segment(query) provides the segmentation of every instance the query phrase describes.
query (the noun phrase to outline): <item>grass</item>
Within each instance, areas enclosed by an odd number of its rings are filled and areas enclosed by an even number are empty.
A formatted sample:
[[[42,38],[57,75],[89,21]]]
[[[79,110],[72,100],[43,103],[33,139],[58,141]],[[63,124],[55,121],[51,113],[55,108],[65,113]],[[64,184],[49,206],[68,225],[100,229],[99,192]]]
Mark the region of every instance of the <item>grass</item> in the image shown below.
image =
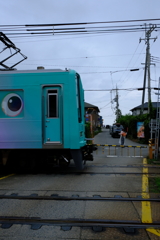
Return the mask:
[[[160,193],[160,177],[154,177],[156,178],[151,177],[153,178],[149,178],[149,192],[152,193]],[[152,159],[147,158],[147,163],[149,164],[156,165],[160,165],[160,160]]]
[[[152,193],[160,193],[160,178],[158,177],[154,177],[156,178],[149,178],[149,192]]]
[[[149,164],[156,165],[160,165],[160,160],[158,159],[159,160],[155,159],[151,159],[147,158],[147,163]]]

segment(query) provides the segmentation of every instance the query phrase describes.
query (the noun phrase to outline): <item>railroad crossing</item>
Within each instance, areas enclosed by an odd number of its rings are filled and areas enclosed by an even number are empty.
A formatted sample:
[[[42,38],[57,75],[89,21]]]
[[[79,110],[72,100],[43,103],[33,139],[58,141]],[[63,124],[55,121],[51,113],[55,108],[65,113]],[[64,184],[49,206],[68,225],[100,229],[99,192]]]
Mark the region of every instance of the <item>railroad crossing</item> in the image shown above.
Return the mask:
[[[101,144],[95,144],[95,145],[97,148],[96,152],[97,151],[102,151],[103,154],[106,154],[107,157],[117,157],[121,156],[126,157],[143,157],[145,153],[144,152],[143,150],[145,150],[149,147],[145,146],[139,146],[123,145],[117,145]]]
[[[148,146],[135,144],[126,138],[125,146],[117,145],[119,139],[112,139],[106,129],[99,134],[95,136],[94,143],[97,150],[93,152],[94,157],[94,161],[87,162],[82,172],[77,172],[73,163],[69,168],[56,170],[50,169],[49,173],[11,175],[5,178],[0,179],[1,183],[0,192],[0,239],[4,239],[9,240],[14,238],[21,239],[27,236],[31,239],[86,239],[90,240],[97,239],[111,240],[120,239],[126,240],[131,239],[137,240],[141,239],[150,240],[158,240],[160,236],[160,218],[159,193],[149,193],[149,188],[148,183],[149,179],[160,175],[160,166],[156,166],[148,165],[144,157],[148,155]],[[140,150],[143,152],[140,157]],[[123,155],[121,156],[121,150]]]

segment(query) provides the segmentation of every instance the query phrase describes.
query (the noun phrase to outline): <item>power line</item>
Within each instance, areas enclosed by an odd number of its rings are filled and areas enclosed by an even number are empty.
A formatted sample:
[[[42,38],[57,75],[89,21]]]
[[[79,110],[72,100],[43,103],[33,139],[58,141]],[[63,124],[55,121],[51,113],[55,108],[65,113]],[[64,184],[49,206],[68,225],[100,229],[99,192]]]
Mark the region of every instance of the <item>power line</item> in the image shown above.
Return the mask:
[[[69,66],[67,63],[67,68],[69,67],[73,68],[77,67],[84,68],[117,68],[115,69],[119,68],[123,68],[121,67],[105,66],[83,66],[85,65],[77,66],[77,65],[75,66],[71,65],[73,66]],[[94,74],[92,73],[96,74],[94,73],[98,74],[101,73],[99,74],[104,73],[110,73],[113,71],[102,71],[104,72],[100,71],[102,72],[79,72],[79,74]],[[66,67],[66,64],[56,64],[58,65],[52,64],[45,64],[45,66],[52,66],[52,67],[54,66],[59,67],[61,66]],[[130,71],[132,71],[132,69],[128,68],[130,69],[125,68],[124,70],[118,70],[113,72],[117,72]],[[35,64],[29,63],[31,64],[23,64],[27,66],[28,65],[30,66],[31,65],[33,66],[34,65],[36,66],[40,64],[41,63],[35,63],[37,64],[33,63]],[[135,69],[135,70],[139,70],[144,68],[142,67],[140,68]],[[48,59],[43,59],[46,60]],[[10,63],[11,65],[11,62]]]
[[[119,92],[119,90],[130,91],[139,90],[143,90],[143,88],[128,88],[120,89],[117,88],[113,89],[87,89],[83,91],[114,91],[118,90]],[[157,88],[149,88],[152,89],[157,90]],[[147,87],[144,89],[148,89],[148,87]]]
[[[94,58],[109,57],[115,57],[120,56],[133,55],[130,53],[126,54],[115,54],[109,55],[97,56],[99,55],[95,56],[88,56],[74,57],[62,57],[58,58],[44,59],[41,60],[46,60],[48,61],[49,60],[53,61],[51,60],[56,60],[60,59],[60,60],[65,59],[69,60],[67,59],[83,59]],[[142,54],[144,55],[145,53],[140,52],[142,53],[137,53],[137,55]],[[29,62],[32,61],[36,61],[34,60],[29,60]]]
[[[110,21],[94,22],[90,22],[74,23],[65,23],[49,24],[31,24],[19,25],[21,24],[17,25],[0,25],[0,27],[25,27],[23,26],[28,27],[47,26],[60,26],[75,25],[80,25],[93,24],[97,24],[112,23],[117,23],[132,22],[140,22],[144,21],[142,22],[151,21],[160,21],[160,18],[153,19],[153,18],[151,19],[136,19],[128,20]]]
[[[137,20],[132,20],[114,21],[94,22],[72,23],[42,24],[37,24],[15,25],[0,25],[0,29],[5,32],[5,34],[10,36],[11,37],[15,36],[20,38],[21,37],[32,36],[30,37],[37,36],[50,36],[57,35],[62,36],[67,34],[71,35],[98,34],[110,33],[133,32],[137,32],[146,30],[146,26],[137,24],[136,25],[132,25],[110,26],[102,26],[99,24],[106,24],[125,23],[138,22],[155,21],[159,21],[160,19],[139,19]],[[92,25],[90,24],[96,25],[93,27],[88,27],[88,25]],[[156,29],[159,29],[159,24],[156,25]]]

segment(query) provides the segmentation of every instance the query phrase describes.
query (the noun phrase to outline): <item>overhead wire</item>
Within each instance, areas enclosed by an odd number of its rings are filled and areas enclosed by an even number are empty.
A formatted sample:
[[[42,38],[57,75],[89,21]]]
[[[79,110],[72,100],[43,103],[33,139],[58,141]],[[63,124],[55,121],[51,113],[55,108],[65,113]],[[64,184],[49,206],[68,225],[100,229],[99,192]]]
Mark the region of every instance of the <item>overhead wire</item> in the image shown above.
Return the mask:
[[[76,67],[85,68],[83,67],[88,68],[93,68],[91,67],[96,68],[94,67],[99,68],[121,68],[123,67],[119,67],[107,66],[108,67],[104,66],[105,67],[97,66],[84,66],[80,65],[82,66],[73,65],[69,66],[67,63],[67,68],[69,67],[74,68]],[[79,74],[94,74],[92,73],[97,74],[110,73],[110,71],[92,72],[80,72],[79,70]],[[61,67],[59,66],[63,67],[62,66],[66,68],[66,64],[55,64],[57,65],[53,64],[45,64],[45,66],[50,66],[54,67],[52,66]],[[40,64],[41,63],[36,63],[32,64],[32,63],[25,64],[26,63],[22,64],[27,66],[28,64],[29,66],[32,65],[32,66],[34,65],[36,66]],[[130,71],[130,69],[126,69],[124,70],[119,70],[122,71]],[[12,64],[12,62],[8,62],[11,64]],[[144,68],[140,68],[138,69],[142,69]]]
[[[140,45],[139,43],[134,53],[127,66],[128,68],[137,50]],[[129,75],[129,71],[126,77],[126,80],[124,79],[125,80],[121,81],[121,85],[119,86],[123,86],[124,82],[126,85],[126,83],[129,79],[127,77]],[[120,96],[121,100],[125,98],[126,98],[126,97],[129,93],[129,92],[124,95]],[[132,86],[135,85],[136,81],[135,80]],[[141,52],[144,50],[144,46],[145,46],[144,44],[142,51]],[[142,72],[139,72],[139,76],[141,73]],[[137,63],[137,60],[134,62]],[[138,59],[140,56],[139,54],[139,56]],[[122,74],[121,77],[122,79]],[[137,78],[138,80],[138,77]]]
[[[83,91],[112,91],[119,90],[117,91],[121,90],[126,91],[130,91],[139,90],[138,86],[137,88],[126,88],[118,89],[120,88],[108,89],[86,89]],[[148,87],[145,87],[145,89],[148,89]],[[150,88],[153,89],[155,88]]]
[[[133,22],[160,21],[160,19],[138,19],[134,20],[113,21],[97,22],[75,23],[48,24],[40,24],[18,25],[0,25],[0,29],[1,31],[5,31],[5,34],[13,38],[19,38],[17,39],[24,38],[22,39],[28,38],[33,39],[33,37],[38,38],[40,37],[61,36],[63,37],[67,35],[72,36],[80,36],[87,37],[90,35],[94,35],[98,34],[100,36],[104,34],[121,33],[139,32],[144,31],[144,26],[140,25],[118,26],[104,26],[88,27],[82,28],[84,27],[74,28],[63,28],[57,29],[54,27],[63,26],[76,26],[81,25],[98,24],[102,24],[107,23],[111,24],[128,22],[129,23]],[[40,27],[47,27],[52,25],[53,29],[33,29],[31,28]],[[156,30],[160,30],[159,24],[157,24]],[[130,63],[133,57],[133,55],[128,65],[128,67]],[[99,72],[91,72],[94,73],[101,73]],[[127,91],[134,91],[132,90],[131,89]],[[105,72],[100,72],[103,73],[107,73]],[[85,73],[80,73],[83,74],[87,74]],[[125,90],[127,89],[123,89],[121,90]],[[25,32],[22,31],[27,31]],[[90,66],[85,66],[88,67]]]
[[[125,23],[138,22],[155,21],[159,21],[160,19],[136,19],[134,20],[112,21],[94,22],[72,23],[44,24],[36,24],[14,25],[0,25],[0,30],[5,32],[5,34],[10,36],[11,37],[15,36],[20,38],[22,37],[26,37],[27,35],[32,36],[37,35],[41,36],[45,35],[49,36],[58,35],[62,36],[67,34],[71,35],[92,34],[102,34],[111,33],[118,32],[116,33],[123,32],[130,32],[145,31],[143,30],[147,27],[141,24],[128,25],[119,25],[114,26],[113,24],[117,23]],[[112,24],[111,26],[104,26],[104,24]],[[94,24],[96,26],[91,27],[90,24]],[[157,29],[159,28],[159,24],[157,24]],[[103,24],[103,26],[100,25]]]
[[[133,58],[134,57],[139,46],[139,44],[138,44],[135,51],[130,60],[127,66],[128,68]],[[113,112],[113,108],[112,103],[113,105],[112,96],[112,90],[111,93],[111,104],[112,102],[111,107],[111,108]],[[112,74],[111,75],[112,85],[114,86]],[[130,94],[129,93],[128,91],[125,95],[126,98],[126,95]],[[125,73],[122,74],[120,79],[122,79],[122,77],[124,74]],[[127,75],[128,76],[129,75],[129,71]],[[124,97],[121,97],[122,100]],[[123,82],[125,81],[124,79]],[[141,52],[142,52],[142,51],[141,50]],[[140,56],[140,55],[139,54],[139,56]],[[134,68],[134,67],[133,66],[133,68]],[[125,72],[125,71],[124,70],[124,72]],[[119,81],[120,81],[120,80],[119,79]],[[126,79],[126,81],[127,81],[127,80]],[[121,85],[122,85],[122,84],[121,83]]]
[[[138,44],[129,62],[127,66],[128,69],[131,62],[132,61],[134,56],[135,56],[135,54],[137,51],[140,45],[140,43],[138,43]],[[121,85],[119,86],[122,86],[122,83],[127,81],[128,79],[127,80],[123,80],[121,81]],[[121,76],[120,81],[122,77],[123,76]],[[128,73],[127,76],[129,73],[128,71]],[[126,78],[127,78],[127,77],[126,76]]]
[[[23,25],[25,24],[4,25],[0,25],[0,27],[21,27],[23,26],[28,27],[43,26],[61,26],[65,25],[63,26],[70,25],[79,25],[94,24],[115,23],[133,22],[139,22],[154,21],[160,21],[160,18],[153,18],[149,19],[150,18],[146,19],[138,19],[124,20],[120,20],[108,21],[94,22],[90,22],[74,23],[65,23],[49,24],[27,24]]]
[[[67,59],[86,59],[93,58],[97,58],[106,57],[104,58],[109,57],[115,57],[120,56],[133,55],[129,53],[127,54],[116,54],[108,55],[98,56],[100,55],[92,56],[88,56],[74,57],[61,57],[57,58],[45,59],[42,60],[46,60],[52,60],[50,61],[55,60],[61,59],[60,60],[65,59],[69,60]],[[136,53],[139,54],[146,54],[144,53]],[[31,59],[30,61],[32,61]],[[35,61],[34,59],[33,61]]]
[[[20,38],[23,37],[44,36],[63,36],[67,34],[68,35],[80,35],[99,34],[103,34],[110,33],[108,34],[115,33],[125,33],[138,32],[142,32],[146,29],[142,27],[138,27],[140,28],[129,28],[125,29],[121,28],[117,29],[112,29],[98,30],[100,29],[94,30],[88,30],[70,31],[54,31],[56,30],[49,32],[44,31],[46,32],[21,32],[23,33],[15,32],[16,33],[7,32],[3,31],[6,35],[10,37],[10,38],[15,36]],[[160,28],[160,27],[155,28],[158,29]]]

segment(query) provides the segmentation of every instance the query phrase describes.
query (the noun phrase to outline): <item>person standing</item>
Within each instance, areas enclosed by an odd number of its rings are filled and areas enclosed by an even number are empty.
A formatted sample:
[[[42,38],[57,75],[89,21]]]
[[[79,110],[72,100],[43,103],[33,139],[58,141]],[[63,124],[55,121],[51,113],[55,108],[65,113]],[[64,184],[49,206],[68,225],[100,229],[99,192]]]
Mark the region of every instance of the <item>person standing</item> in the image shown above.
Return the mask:
[[[120,145],[124,145],[126,134],[127,136],[127,132],[123,129],[122,130],[120,133],[120,142],[119,140]]]

